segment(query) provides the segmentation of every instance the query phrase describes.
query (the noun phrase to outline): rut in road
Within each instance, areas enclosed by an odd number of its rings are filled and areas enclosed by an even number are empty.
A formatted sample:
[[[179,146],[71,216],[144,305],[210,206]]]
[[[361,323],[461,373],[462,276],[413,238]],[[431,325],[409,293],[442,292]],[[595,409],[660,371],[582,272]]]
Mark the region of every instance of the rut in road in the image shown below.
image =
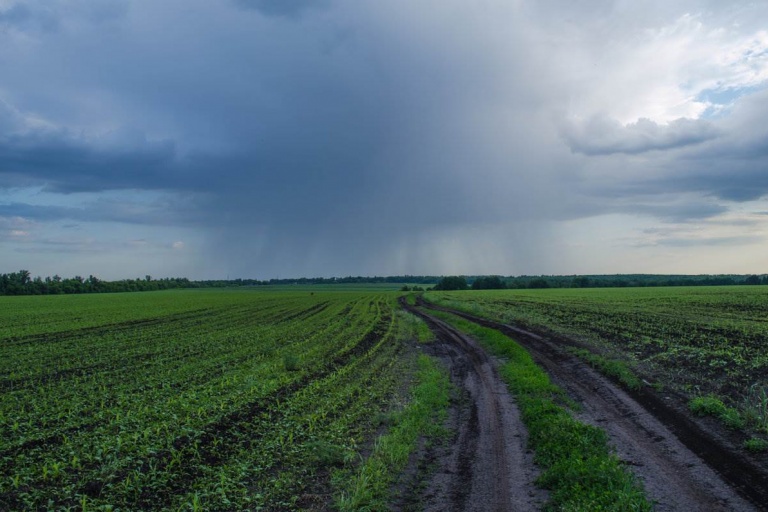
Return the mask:
[[[512,337],[529,351],[538,365],[545,369],[555,384],[564,389],[571,398],[582,405],[583,409],[577,416],[581,421],[598,426],[606,431],[619,457],[629,465],[632,471],[644,484],[648,497],[655,502],[656,511],[743,511],[766,510],[768,504],[758,496],[766,489],[741,487],[736,488],[692,451],[675,433],[621,388],[577,358],[569,354],[560,346],[546,337],[511,326],[494,322],[465,313],[422,302],[425,307],[450,312],[481,325],[499,330]]]
[[[453,415],[457,434],[456,442],[437,459],[438,469],[417,501],[421,511],[474,511],[495,512],[540,510],[547,495],[532,484],[538,473],[532,459],[532,454],[526,450],[527,434],[514,401],[497,373],[495,361],[473,340],[444,322],[407,305],[401,301],[405,308],[424,319],[438,338],[429,348],[433,356],[440,358],[449,368],[454,385],[464,390],[466,398]]]

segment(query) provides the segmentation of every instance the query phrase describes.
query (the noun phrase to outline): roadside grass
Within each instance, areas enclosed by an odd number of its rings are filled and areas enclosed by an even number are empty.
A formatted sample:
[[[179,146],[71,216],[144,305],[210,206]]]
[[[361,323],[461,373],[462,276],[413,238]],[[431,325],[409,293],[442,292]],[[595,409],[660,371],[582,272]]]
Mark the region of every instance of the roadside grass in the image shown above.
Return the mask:
[[[768,435],[768,387],[753,384],[744,398],[742,403],[741,410],[748,424],[752,426],[757,430]]]
[[[435,336],[424,321],[418,317],[404,310],[398,310],[397,313],[399,329],[398,339],[414,339],[421,343],[429,343],[435,340]]]
[[[450,383],[447,373],[438,366],[436,362],[427,356],[419,355],[417,362],[417,383],[414,388],[411,402],[400,412],[392,415],[389,419],[391,425],[387,433],[380,436],[375,442],[372,454],[362,463],[354,474],[340,469],[334,476],[334,485],[340,490],[334,502],[339,511],[381,511],[390,510],[391,497],[390,492],[391,487],[408,462],[410,455],[416,447],[420,437],[436,438],[448,434],[443,426],[447,413],[450,391]]]
[[[567,348],[568,351],[589,364],[591,366],[606,376],[612,377],[631,390],[639,390],[642,386],[642,382],[629,367],[626,362],[614,359],[610,359],[585,349]]]
[[[736,407],[729,406],[719,397],[713,394],[696,396],[688,401],[688,409],[697,416],[710,416],[716,418],[728,429],[742,431],[753,436],[741,445],[746,450],[752,452],[761,452],[768,451],[768,440],[758,437],[754,433],[768,434],[768,389],[755,384],[750,389],[740,405]]]
[[[712,416],[718,418],[727,427],[731,429],[743,429],[746,425],[746,421],[740,412],[735,408],[727,406],[721,399],[713,395],[695,397],[689,401],[688,406],[691,412],[699,416]]]
[[[645,496],[642,486],[611,451],[605,432],[598,428],[578,422],[561,403],[567,402],[562,391],[551,382],[547,374],[537,366],[527,351],[513,340],[498,331],[480,326],[450,314],[439,312],[430,312],[478,339],[495,355],[504,360],[500,372],[518,402],[522,418],[529,432],[529,445],[535,452],[535,460],[542,470],[536,484],[550,490],[550,499],[545,510],[592,511],[624,510],[631,511],[650,511],[653,507]]]
[[[753,437],[747,440],[743,443],[743,447],[748,451],[755,453],[759,453],[768,451],[768,443],[765,439]]]

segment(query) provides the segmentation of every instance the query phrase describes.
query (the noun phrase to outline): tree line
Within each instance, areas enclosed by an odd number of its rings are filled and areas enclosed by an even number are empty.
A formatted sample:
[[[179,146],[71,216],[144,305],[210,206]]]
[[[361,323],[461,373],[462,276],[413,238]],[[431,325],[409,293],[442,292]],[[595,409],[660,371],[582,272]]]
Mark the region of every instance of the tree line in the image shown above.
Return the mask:
[[[434,284],[439,280],[439,276],[413,276],[409,275],[393,276],[364,276],[297,278],[260,280],[256,279],[192,280],[180,277],[172,278],[153,279],[149,274],[142,278],[108,281],[90,275],[86,278],[79,276],[64,278],[57,275],[50,277],[32,277],[28,269],[15,272],[0,274],[0,295],[40,295],[147,291],[181,288],[204,288],[279,285],[310,285],[400,283],[406,282],[415,283]]]
[[[433,289],[438,290],[524,289],[632,287],[691,286],[764,285],[768,285],[768,275],[662,275],[630,274],[630,275],[548,276],[512,276],[508,277],[494,276],[446,276],[440,279]]]
[[[411,275],[366,277],[362,276],[301,278],[260,280],[254,279],[198,280],[194,281],[182,277],[154,279],[148,275],[142,278],[107,281],[94,276],[65,278],[55,275],[51,277],[32,277],[28,269],[15,272],[0,274],[0,295],[37,295],[146,291],[180,288],[199,288],[279,285],[308,285],[406,283],[413,285],[408,290],[434,289],[439,290],[490,289],[587,288],[614,287],[683,286],[768,285],[768,275],[662,275],[640,274],[613,275],[531,276],[418,276]]]
[[[21,270],[13,273],[0,274],[0,295],[41,295],[119,292],[148,291],[190,287],[194,284],[188,278],[173,278],[153,279],[148,275],[143,278],[108,281],[102,280],[92,275],[87,278],[77,276],[70,278],[63,278],[57,275],[43,278],[38,276],[33,278],[28,270]]]

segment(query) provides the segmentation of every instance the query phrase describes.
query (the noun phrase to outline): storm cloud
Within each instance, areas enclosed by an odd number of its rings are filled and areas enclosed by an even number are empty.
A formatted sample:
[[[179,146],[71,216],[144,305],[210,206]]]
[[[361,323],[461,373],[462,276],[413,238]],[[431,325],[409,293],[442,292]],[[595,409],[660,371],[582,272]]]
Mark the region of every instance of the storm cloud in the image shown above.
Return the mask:
[[[762,207],[768,188],[765,116],[768,73],[768,35],[756,20],[765,19],[768,8],[750,3],[656,2],[642,8],[608,0],[584,6],[562,1],[416,4],[399,2],[233,0],[229,3],[94,1],[0,3],[0,217],[6,227],[27,221],[24,247],[9,238],[0,243],[0,255],[10,271],[25,261],[19,250],[42,245],[71,221],[95,240],[108,239],[109,225],[125,232],[125,243],[114,242],[115,253],[131,252],[129,240],[151,238],[167,249],[198,277],[427,273],[570,273],[583,268],[584,251],[561,259],[579,226],[604,221],[620,233],[619,219],[640,219],[624,226],[637,240],[593,238],[593,250],[637,247],[659,223],[676,227]],[[105,244],[99,271],[119,278],[122,256],[112,264]],[[736,244],[759,236],[739,232],[729,238]],[[54,261],[32,273],[58,273]],[[158,273],[138,266],[133,274]],[[654,244],[672,250],[676,244]]]

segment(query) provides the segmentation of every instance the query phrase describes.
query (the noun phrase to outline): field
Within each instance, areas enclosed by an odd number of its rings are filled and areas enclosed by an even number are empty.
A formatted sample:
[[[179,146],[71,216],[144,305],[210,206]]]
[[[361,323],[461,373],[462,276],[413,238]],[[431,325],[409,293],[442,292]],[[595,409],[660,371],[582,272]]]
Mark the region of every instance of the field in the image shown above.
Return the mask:
[[[399,340],[395,294],[389,291],[301,291],[222,290],[0,298],[0,510],[221,510],[311,508],[316,504],[346,497],[354,476],[347,467],[359,461],[384,417],[400,409],[417,361]]]
[[[671,510],[700,510],[715,502],[725,504],[723,510],[756,510],[768,495],[765,467],[768,427],[768,294],[760,287],[467,291],[404,295],[388,286],[290,286],[234,289],[180,290],[124,294],[0,297],[0,510],[130,511],[135,510],[408,510],[541,509],[608,510],[620,502],[625,509],[649,510],[654,502]],[[740,445],[719,458],[741,472],[734,477],[689,444],[694,437],[622,391],[640,386],[644,395],[686,396],[692,411],[712,413],[754,444],[752,453]],[[594,367],[623,382],[623,386],[595,372]]]
[[[731,420],[736,427],[750,427],[768,434],[768,288],[760,286],[737,286],[733,287],[701,287],[520,290],[427,293],[425,298],[439,304],[521,327],[541,330],[580,341],[591,350],[610,360],[624,361],[633,370],[659,389],[673,389],[691,398],[722,400],[731,412]]]

